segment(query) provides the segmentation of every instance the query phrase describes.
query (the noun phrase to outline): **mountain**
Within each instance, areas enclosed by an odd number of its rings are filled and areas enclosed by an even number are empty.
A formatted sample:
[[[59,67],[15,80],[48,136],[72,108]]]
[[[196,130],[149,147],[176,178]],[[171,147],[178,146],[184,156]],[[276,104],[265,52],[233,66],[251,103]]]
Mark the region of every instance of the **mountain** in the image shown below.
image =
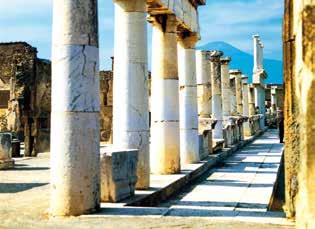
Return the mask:
[[[238,69],[242,70],[243,74],[247,75],[249,78],[249,82],[252,82],[253,66],[253,57],[252,55],[238,49],[227,43],[218,41],[220,42],[211,42],[203,46],[197,47],[198,50],[219,50],[224,52],[224,56],[231,56],[232,60],[230,64],[230,69]],[[268,77],[265,82],[267,83],[282,84],[283,82],[283,76],[282,61],[269,59],[264,59],[264,67],[268,75]]]

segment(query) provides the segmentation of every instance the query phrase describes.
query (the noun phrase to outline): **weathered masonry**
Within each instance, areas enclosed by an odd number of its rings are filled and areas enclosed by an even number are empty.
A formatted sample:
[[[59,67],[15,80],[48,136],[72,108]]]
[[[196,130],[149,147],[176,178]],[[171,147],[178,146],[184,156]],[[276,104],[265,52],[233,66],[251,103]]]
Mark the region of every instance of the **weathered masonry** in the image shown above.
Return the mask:
[[[15,139],[15,144],[24,141],[25,152],[25,156],[34,156],[40,153],[49,151],[50,143],[50,136],[51,78],[51,66],[50,61],[37,58],[37,49],[24,42],[14,42],[10,43],[0,43],[0,113],[1,117],[0,126],[1,131],[9,131],[13,133]]]
[[[315,122],[315,42],[314,38],[315,36],[315,2],[311,0],[301,1],[285,0],[285,10],[283,34],[284,56],[285,103],[284,116],[285,114],[285,156],[285,178],[286,198],[285,209],[289,218],[296,217],[298,228],[315,228],[315,181],[314,177],[315,171],[315,156],[314,152],[315,142],[315,134],[314,130]]]
[[[53,11],[51,113],[51,194],[50,213],[54,216],[79,215],[99,210],[101,200],[117,200],[133,194],[135,188],[146,189],[150,187],[150,174],[172,174],[179,173],[183,164],[197,163],[218,148],[237,144],[265,127],[265,89],[264,80],[266,76],[263,64],[263,46],[258,36],[254,36],[254,84],[248,84],[247,77],[243,75],[241,70],[229,69],[230,58],[224,57],[224,53],[218,50],[195,51],[195,46],[199,38],[198,7],[205,4],[205,1],[175,1],[115,0],[115,39],[113,72],[99,72],[98,27],[97,0],[55,0]],[[150,85],[148,77],[147,34],[147,20],[153,26],[152,71]],[[101,149],[100,145],[101,139],[113,143],[111,147]],[[10,154],[2,150],[0,161],[10,161]],[[277,109],[278,104],[274,103],[273,109]],[[148,118],[151,111],[151,126]]]

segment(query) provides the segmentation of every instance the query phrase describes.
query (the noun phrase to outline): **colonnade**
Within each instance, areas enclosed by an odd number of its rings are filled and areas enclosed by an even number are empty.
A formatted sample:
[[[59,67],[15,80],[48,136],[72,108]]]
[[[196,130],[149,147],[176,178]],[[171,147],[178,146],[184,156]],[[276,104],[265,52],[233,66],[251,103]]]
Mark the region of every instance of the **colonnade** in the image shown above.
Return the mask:
[[[147,189],[150,185],[150,174],[172,174],[180,172],[182,164],[200,162],[200,152],[198,126],[201,117],[217,121],[213,134],[213,139],[224,139],[224,117],[232,114],[232,105],[228,105],[229,96],[235,93],[236,111],[239,116],[243,116],[244,108],[244,100],[241,71],[235,75],[235,87],[231,87],[231,73],[228,69],[229,59],[222,59],[223,53],[219,51],[195,51],[195,45],[199,38],[198,31],[190,30],[183,26],[176,15],[168,13],[150,14],[149,21],[153,27],[151,101],[151,128],[149,128],[149,114],[147,38],[147,2],[143,0],[128,1],[124,0],[115,0],[115,52],[113,98],[113,146],[119,148],[138,149],[139,153],[137,168],[137,189]],[[86,0],[70,1],[55,0],[54,4],[53,25],[52,86],[51,173],[51,214],[55,216],[77,215],[98,210],[100,204],[99,159],[100,155],[99,124],[99,114],[100,110],[98,68],[99,59],[98,42],[97,0]],[[238,134],[242,136],[242,122],[240,122]]]

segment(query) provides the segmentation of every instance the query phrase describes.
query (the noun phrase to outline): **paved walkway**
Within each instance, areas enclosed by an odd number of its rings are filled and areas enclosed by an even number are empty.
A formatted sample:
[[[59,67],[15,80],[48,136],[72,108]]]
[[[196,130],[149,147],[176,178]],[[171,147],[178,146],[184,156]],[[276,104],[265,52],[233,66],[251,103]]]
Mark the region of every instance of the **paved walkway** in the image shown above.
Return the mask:
[[[49,154],[43,154],[37,158],[17,160],[15,168],[10,170],[0,171],[0,228],[113,228],[126,228],[130,229],[137,228],[228,228],[238,229],[253,228],[261,229],[266,228],[275,229],[294,228],[280,213],[271,213],[266,211],[266,207],[271,194],[273,184],[279,164],[282,145],[277,144],[278,140],[275,131],[268,131],[267,133],[245,148],[226,160],[226,164],[217,167],[195,185],[161,206],[149,208],[143,207],[119,207],[107,208],[97,214],[86,217],[72,217],[64,219],[48,219],[49,197]]]
[[[283,144],[279,144],[276,130],[268,130],[264,135],[258,138],[252,143],[237,152],[227,159],[220,165],[210,171],[198,184],[194,185],[175,198],[161,205],[161,207],[169,207],[169,211],[163,215],[168,216],[185,216],[214,217],[250,220],[251,219],[255,221],[260,218],[264,221],[269,218],[273,221],[284,217],[283,213],[268,212],[267,209],[273,190],[281,160]]]

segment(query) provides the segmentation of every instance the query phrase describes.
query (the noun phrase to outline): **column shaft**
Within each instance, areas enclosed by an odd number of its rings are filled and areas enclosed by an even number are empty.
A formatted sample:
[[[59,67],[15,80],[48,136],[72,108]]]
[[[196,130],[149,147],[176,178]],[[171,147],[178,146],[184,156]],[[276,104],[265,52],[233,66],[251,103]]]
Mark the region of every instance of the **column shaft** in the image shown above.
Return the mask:
[[[251,116],[255,115],[255,96],[254,89],[253,87],[249,87],[248,90],[248,95],[249,111],[249,116]]]
[[[99,162],[100,154],[99,148],[100,144],[99,113],[100,109],[99,92],[99,78],[98,74],[99,68],[98,31],[97,0],[70,0],[66,1],[60,0],[55,0],[53,6],[52,71],[52,96],[51,129],[51,190],[50,213],[55,216],[61,216],[78,215],[94,211],[99,208],[100,200]]]
[[[233,116],[237,115],[237,108],[236,91],[236,80],[234,75],[230,74],[230,114]]]
[[[260,63],[259,56],[259,35],[254,35],[253,38],[254,50],[253,48],[254,52],[253,55],[254,59],[254,63],[253,72],[257,72],[259,68],[259,61]]]
[[[241,78],[242,76],[240,71],[235,77],[235,81],[236,95],[237,109],[237,113],[240,115],[244,114],[243,113],[243,109],[242,92],[242,80]]]
[[[222,87],[222,110],[224,119],[227,120],[228,118],[231,114],[231,99],[230,90],[231,92],[230,84],[229,65],[229,63],[231,59],[229,58],[222,58],[221,61],[221,77],[222,83],[221,81]]]
[[[242,89],[243,99],[243,116],[249,117],[250,116],[249,109],[249,94],[248,79],[247,77],[243,77],[242,80],[242,85],[243,91]],[[246,122],[245,121],[243,125],[244,129],[244,135],[247,136],[251,136],[251,132],[249,124],[249,121]]]
[[[212,106],[213,118],[218,121],[215,127],[213,137],[216,139],[223,139],[223,124],[222,103],[222,97],[221,76],[221,69],[220,58],[223,54],[222,52],[218,51],[213,51],[210,58],[211,64],[211,74],[212,96]]]
[[[198,113],[199,117],[204,118],[209,118],[211,117],[212,109],[212,98],[211,77],[211,73],[210,58],[210,52],[206,51],[196,51],[196,71],[197,85],[198,107]]]
[[[274,113],[277,111],[277,101],[276,88],[271,88],[271,112]]]
[[[196,72],[196,64],[195,45],[198,40],[198,34],[179,35],[178,49],[179,75],[179,86],[180,90],[179,94],[180,102],[180,158],[181,164],[192,163],[199,162],[199,148],[198,125],[198,112],[197,95]]]
[[[152,69],[152,85],[151,98],[152,110],[151,138],[150,153],[151,157],[150,161],[151,165],[151,172],[157,174],[170,174],[180,172],[180,145],[179,122],[179,97],[178,74],[177,49],[177,23],[175,15],[158,15],[153,22],[153,32]]]
[[[149,128],[148,88],[147,53],[147,36],[146,13],[146,1],[142,0],[129,1],[125,0],[115,0],[115,51],[113,93],[113,142],[114,146],[130,149],[139,149],[137,172],[138,180],[136,186],[139,189],[145,189],[149,187],[150,179]]]
[[[260,121],[260,127],[263,128],[264,128],[265,124],[265,95],[264,88],[259,85],[255,85],[255,105],[257,109],[258,107],[259,113],[259,114],[263,115],[263,116]]]

